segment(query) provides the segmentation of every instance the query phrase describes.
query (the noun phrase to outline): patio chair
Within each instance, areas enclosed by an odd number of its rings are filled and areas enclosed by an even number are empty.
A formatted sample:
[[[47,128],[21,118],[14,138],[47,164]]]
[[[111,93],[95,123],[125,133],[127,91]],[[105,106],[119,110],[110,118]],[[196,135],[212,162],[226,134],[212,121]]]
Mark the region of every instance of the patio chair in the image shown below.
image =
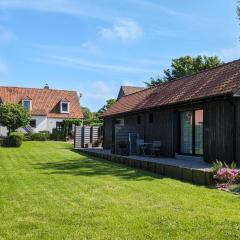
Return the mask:
[[[153,141],[152,144],[152,148],[151,146],[150,151],[152,156],[155,155],[160,155],[161,148],[162,144],[161,141]]]
[[[142,154],[145,155],[146,146],[144,146],[144,139],[137,139],[137,152],[138,154]]]

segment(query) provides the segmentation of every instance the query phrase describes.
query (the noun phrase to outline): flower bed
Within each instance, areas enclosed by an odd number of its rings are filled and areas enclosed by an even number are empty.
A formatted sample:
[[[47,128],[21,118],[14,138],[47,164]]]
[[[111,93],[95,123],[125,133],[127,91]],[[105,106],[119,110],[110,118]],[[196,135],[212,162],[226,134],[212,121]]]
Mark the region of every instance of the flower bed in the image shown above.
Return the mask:
[[[236,164],[234,163],[232,163],[229,167],[226,163],[218,161],[213,165],[214,178],[217,188],[219,188],[221,190],[229,191],[231,190],[233,185],[238,183],[240,178],[240,170],[236,169]]]

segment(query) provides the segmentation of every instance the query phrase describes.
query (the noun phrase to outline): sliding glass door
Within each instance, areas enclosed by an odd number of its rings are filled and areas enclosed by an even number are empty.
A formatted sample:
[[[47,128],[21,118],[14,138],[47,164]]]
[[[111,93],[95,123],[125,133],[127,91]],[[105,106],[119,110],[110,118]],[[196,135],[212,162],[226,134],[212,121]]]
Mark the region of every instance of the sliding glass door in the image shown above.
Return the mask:
[[[203,110],[195,110],[193,111],[189,111],[181,112],[180,115],[180,152],[184,154],[197,155],[203,155]]]
[[[203,155],[203,110],[196,110],[195,113],[195,123],[194,125],[195,129],[194,138],[195,148],[195,155]]]

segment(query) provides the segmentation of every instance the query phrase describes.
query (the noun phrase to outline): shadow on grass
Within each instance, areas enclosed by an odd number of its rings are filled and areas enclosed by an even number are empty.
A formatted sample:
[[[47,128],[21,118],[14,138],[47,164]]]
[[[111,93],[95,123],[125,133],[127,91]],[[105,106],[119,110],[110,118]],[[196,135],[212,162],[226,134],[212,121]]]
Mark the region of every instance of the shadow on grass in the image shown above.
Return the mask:
[[[52,170],[51,172],[47,172],[46,174],[62,174],[78,176],[89,176],[87,177],[96,176],[109,175],[131,180],[153,180],[157,178],[163,178],[156,174],[137,169],[131,168],[127,166],[115,163],[110,162],[103,159],[93,157],[86,154],[81,154],[82,158],[78,160],[68,160],[56,162],[51,162],[34,164],[35,169]]]

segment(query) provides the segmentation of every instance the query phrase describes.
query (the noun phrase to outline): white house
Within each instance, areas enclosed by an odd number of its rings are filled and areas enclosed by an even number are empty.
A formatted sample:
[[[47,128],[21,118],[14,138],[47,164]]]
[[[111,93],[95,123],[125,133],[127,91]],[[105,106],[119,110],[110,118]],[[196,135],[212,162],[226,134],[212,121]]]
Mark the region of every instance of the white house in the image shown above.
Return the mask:
[[[13,103],[20,104],[28,110],[31,114],[32,118],[30,124],[21,131],[30,132],[48,131],[51,133],[54,128],[61,128],[61,124],[64,119],[70,118],[74,118],[83,119],[83,114],[80,105],[80,98],[76,91],[59,90],[51,89],[47,85],[43,88],[31,88],[9,87],[0,87],[0,103]],[[7,132],[6,128],[0,126],[0,136],[5,136]]]

